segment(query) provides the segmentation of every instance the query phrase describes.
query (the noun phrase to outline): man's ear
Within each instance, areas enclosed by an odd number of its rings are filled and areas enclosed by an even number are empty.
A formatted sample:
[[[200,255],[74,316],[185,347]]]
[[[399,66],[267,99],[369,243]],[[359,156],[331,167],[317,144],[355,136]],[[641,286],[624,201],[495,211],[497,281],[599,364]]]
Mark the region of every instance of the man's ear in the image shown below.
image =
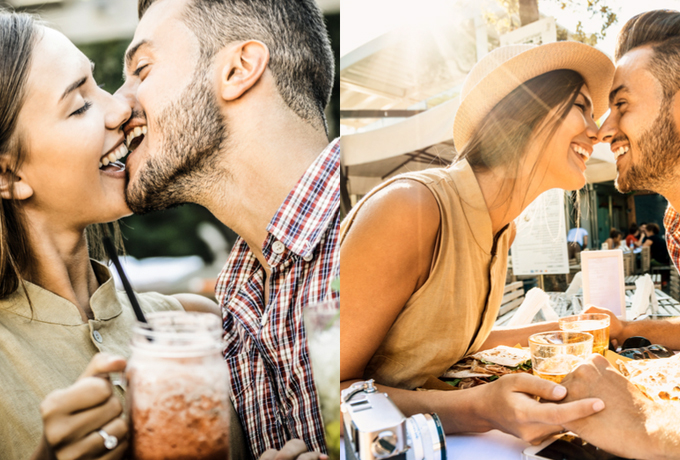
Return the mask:
[[[12,199],[19,200],[23,200],[27,199],[33,195],[33,189],[29,184],[18,175],[11,171],[8,166],[9,160],[6,155],[0,155],[0,198],[8,200]]]
[[[240,97],[257,83],[263,74],[269,62],[269,51],[266,45],[259,41],[251,40],[230,45],[224,52],[221,63],[220,84],[220,95],[226,101],[233,101]]]

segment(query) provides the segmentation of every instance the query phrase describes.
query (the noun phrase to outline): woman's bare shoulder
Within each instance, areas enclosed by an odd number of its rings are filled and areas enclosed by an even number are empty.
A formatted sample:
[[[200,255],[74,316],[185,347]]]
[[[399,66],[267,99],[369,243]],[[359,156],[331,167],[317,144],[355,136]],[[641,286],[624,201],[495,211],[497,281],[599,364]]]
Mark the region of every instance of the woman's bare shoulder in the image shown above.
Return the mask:
[[[417,181],[409,179],[401,179],[387,186],[370,197],[363,205],[354,218],[350,232],[362,233],[390,229],[389,234],[401,234],[408,236],[416,233],[421,237],[436,237],[440,222],[440,213],[438,204],[432,192],[423,184]]]

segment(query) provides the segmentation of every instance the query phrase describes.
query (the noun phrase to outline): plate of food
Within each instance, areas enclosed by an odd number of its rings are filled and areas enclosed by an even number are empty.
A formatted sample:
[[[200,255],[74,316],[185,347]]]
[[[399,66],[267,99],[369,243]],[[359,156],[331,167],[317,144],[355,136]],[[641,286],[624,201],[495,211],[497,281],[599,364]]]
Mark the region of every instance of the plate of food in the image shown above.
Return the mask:
[[[465,389],[494,381],[504,375],[516,373],[532,373],[530,352],[520,347],[499,346],[494,348],[475,353],[464,358],[449,368],[440,378],[451,386],[461,389]]]

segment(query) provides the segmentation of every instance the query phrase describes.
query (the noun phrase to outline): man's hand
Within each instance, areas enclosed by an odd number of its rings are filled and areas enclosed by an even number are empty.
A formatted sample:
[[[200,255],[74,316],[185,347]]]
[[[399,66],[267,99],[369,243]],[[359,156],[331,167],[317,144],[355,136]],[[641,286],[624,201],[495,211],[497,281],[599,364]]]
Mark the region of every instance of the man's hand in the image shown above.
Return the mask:
[[[584,314],[595,313],[603,313],[609,315],[610,319],[610,339],[615,346],[620,346],[627,337],[624,334],[624,329],[627,323],[622,321],[615,316],[610,310],[594,306],[591,306],[583,312]]]
[[[479,416],[487,419],[493,427],[514,435],[536,445],[549,436],[562,431],[565,424],[587,417],[603,409],[604,405],[600,399],[586,399],[578,400],[571,398],[571,402],[564,404],[537,401],[534,396],[538,396],[545,401],[561,401],[567,394],[567,390],[562,386],[529,374],[511,374],[502,377],[496,381],[482,387],[486,393]]]
[[[668,436],[655,436],[652,427],[657,424],[653,419],[655,411],[653,402],[643,395],[640,390],[619,373],[605,358],[598,354],[593,354],[586,363],[581,365],[565,378],[562,383],[569,390],[565,402],[586,398],[600,398],[605,402],[606,410],[585,419],[577,420],[565,423],[563,427],[574,432],[587,441],[613,454],[635,459],[666,458],[657,456],[658,451],[663,451],[661,439]],[[676,431],[676,440],[680,435],[680,431]],[[661,424],[665,425],[665,421],[657,420]]]
[[[96,354],[84,372],[73,385],[65,389],[56,390],[48,395],[40,405],[44,428],[44,438],[40,448],[33,458],[50,458],[75,460],[80,459],[118,460],[123,458],[128,446],[127,438],[128,428],[127,422],[118,416],[122,413],[122,405],[115,396],[110,382],[96,375],[123,371],[127,362],[122,358],[104,354]],[[118,446],[111,451],[104,446],[104,438],[97,432],[101,429],[118,439]]]
[[[329,456],[316,452],[309,452],[305,443],[302,440],[294,439],[287,442],[281,450],[277,451],[273,449],[269,449],[263,453],[259,460],[327,460]]]

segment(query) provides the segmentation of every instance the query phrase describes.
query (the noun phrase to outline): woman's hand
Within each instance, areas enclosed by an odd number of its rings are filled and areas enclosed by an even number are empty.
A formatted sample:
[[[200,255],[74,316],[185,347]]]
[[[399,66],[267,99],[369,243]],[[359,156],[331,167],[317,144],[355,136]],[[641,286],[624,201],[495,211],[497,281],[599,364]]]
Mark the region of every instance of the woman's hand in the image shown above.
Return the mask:
[[[565,424],[590,416],[604,409],[604,404],[601,399],[591,398],[560,404],[552,402],[538,402],[534,396],[538,396],[544,401],[560,401],[566,397],[568,391],[565,387],[529,374],[511,374],[502,377],[496,381],[478,388],[487,394],[478,398],[477,416],[488,421],[491,427],[514,435],[533,444],[537,444],[552,434],[563,431]]]
[[[122,459],[128,447],[127,437],[128,429],[127,422],[119,417],[122,412],[122,405],[113,393],[112,384],[107,380],[97,375],[123,371],[127,362],[122,358],[104,354],[96,354],[75,384],[67,388],[53,391],[43,401],[40,406],[44,429],[43,440],[38,452],[34,454],[33,459],[90,459],[113,460]],[[117,437],[118,445],[110,451],[104,446],[104,437],[97,432],[103,429],[108,435]]]

